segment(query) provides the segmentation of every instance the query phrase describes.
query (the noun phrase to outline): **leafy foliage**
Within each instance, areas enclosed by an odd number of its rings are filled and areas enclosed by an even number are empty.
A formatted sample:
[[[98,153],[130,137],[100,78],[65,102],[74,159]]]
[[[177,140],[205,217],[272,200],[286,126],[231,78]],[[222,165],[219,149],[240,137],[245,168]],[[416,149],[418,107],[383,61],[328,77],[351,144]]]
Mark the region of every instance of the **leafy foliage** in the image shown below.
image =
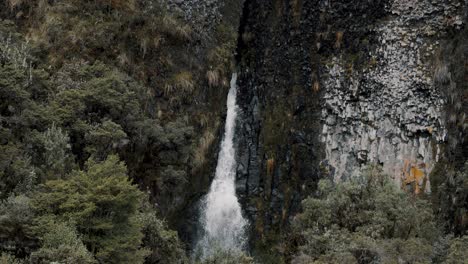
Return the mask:
[[[65,62],[53,73],[29,67],[31,62],[38,64],[37,59],[27,53],[30,49],[22,48],[20,35],[7,32],[12,37],[6,40],[3,30],[14,30],[11,24],[1,21],[0,26],[0,176],[1,220],[0,235],[0,250],[10,252],[19,257],[27,257],[42,244],[41,248],[32,255],[31,261],[42,262],[48,261],[89,262],[88,256],[80,245],[79,240],[97,261],[125,262],[129,259],[142,262],[149,251],[142,248],[144,234],[150,235],[145,240],[151,251],[161,259],[169,259],[173,248],[181,256],[185,255],[177,235],[163,224],[155,225],[156,215],[147,227],[141,217],[140,206],[142,201],[147,199],[130,181],[124,166],[114,154],[130,163],[130,176],[144,182],[161,198],[160,204],[170,200],[175,187],[181,189],[186,182],[193,130],[186,120],[181,118],[161,124],[160,120],[153,118],[142,108],[147,99],[144,88],[132,78],[113,67],[96,60],[92,63],[80,60]],[[63,240],[64,248],[55,248],[45,243],[53,236]],[[26,66],[18,63],[20,54],[26,61]],[[30,208],[30,197],[33,192],[34,210]],[[65,237],[57,237],[56,229],[62,230]],[[161,243],[149,243],[158,236]],[[38,190],[37,184],[44,184]]]
[[[215,254],[201,261],[197,262],[197,264],[253,264],[255,263],[253,259],[243,253],[235,252],[227,252],[222,250],[218,250]]]
[[[40,168],[43,179],[51,179],[63,177],[70,171],[73,166],[73,162],[71,152],[70,140],[67,134],[54,124],[52,126],[38,136],[38,143],[36,146],[40,151],[34,152],[38,154],[36,160],[41,161],[42,165],[38,166]]]
[[[20,256],[25,256],[30,253],[37,245],[37,241],[31,229],[31,227],[34,217],[34,213],[31,207],[31,199],[23,195],[16,196],[12,195],[5,200],[0,201],[0,252],[5,251]]]
[[[458,170],[453,169],[446,163],[439,162],[434,170],[431,174],[431,183],[434,179],[434,193],[433,198],[435,206],[438,212],[438,215],[447,230],[457,235],[468,235],[468,162],[465,163],[463,168]]]
[[[140,247],[143,235],[141,231],[144,224],[137,220],[139,206],[144,196],[136,187],[129,182],[124,164],[118,161],[117,156],[111,156],[102,163],[88,162],[86,171],[74,171],[68,180],[54,180],[46,182],[42,190],[34,196],[33,203],[38,214],[39,230],[50,230],[50,226],[57,222],[67,222],[74,223],[78,232],[82,235],[83,242],[96,256],[99,261],[107,263],[122,263],[127,262],[142,263],[146,254]]]
[[[23,264],[26,262],[22,261],[24,260],[18,259],[12,255],[11,255],[7,253],[3,252],[0,256],[0,264]]]
[[[67,264],[79,263],[88,264],[97,263],[90,252],[86,248],[83,243],[79,238],[77,232],[70,226],[64,223],[55,223],[52,227],[43,237],[42,247],[37,251],[32,253],[31,260],[34,263],[51,263],[55,262]]]
[[[144,232],[145,236],[143,240],[144,244],[151,252],[146,259],[146,263],[165,263],[182,264],[189,263],[185,255],[185,251],[184,247],[180,241],[177,232],[168,229],[166,223],[158,218],[151,210],[147,210],[142,220],[145,224]]]
[[[296,257],[295,263],[369,263],[373,262],[388,263],[400,262],[411,263],[430,263],[432,255],[432,244],[439,235],[429,201],[409,196],[398,188],[375,167],[370,167],[365,174],[349,181],[335,184],[327,180],[320,181],[318,190],[320,194],[318,198],[309,198],[303,201],[304,212],[298,216],[294,226],[302,235],[305,243]]]
[[[0,2],[0,250],[10,262],[14,256],[33,263],[90,263],[96,262],[115,263],[142,262],[161,263],[186,262],[184,245],[156,212],[170,219],[172,211],[177,212],[192,194],[186,191],[192,177],[188,174],[204,164],[193,162],[194,143],[199,139],[190,116],[196,101],[197,111],[204,112],[207,107],[204,81],[206,53],[214,46],[223,46],[224,39],[200,40],[190,26],[181,20],[176,12],[168,12],[165,1],[132,0],[90,1],[42,1],[12,0]],[[223,49],[217,52],[217,59],[208,59],[219,73],[225,73],[232,50]],[[141,207],[142,202],[151,199],[158,207]],[[150,198],[137,189],[133,181],[141,188],[150,191]],[[165,84],[169,84],[174,92],[169,95],[164,93]],[[209,150],[197,155],[201,160],[210,155]],[[225,91],[219,91],[215,95],[225,97]]]
[[[452,264],[461,263],[463,260],[463,264],[468,262],[468,236],[464,236],[462,237],[453,239],[450,244],[447,254],[447,257],[443,264]]]

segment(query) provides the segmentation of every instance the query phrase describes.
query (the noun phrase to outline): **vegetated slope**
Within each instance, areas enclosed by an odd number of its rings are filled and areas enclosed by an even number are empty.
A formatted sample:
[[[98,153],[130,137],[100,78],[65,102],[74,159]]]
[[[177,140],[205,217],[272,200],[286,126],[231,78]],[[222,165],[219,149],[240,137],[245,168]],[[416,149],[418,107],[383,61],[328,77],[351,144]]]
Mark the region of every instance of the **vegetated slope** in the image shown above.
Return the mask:
[[[1,207],[0,250],[18,258],[31,257],[33,262],[62,261],[69,263],[115,263],[142,262],[146,255],[148,263],[184,263],[185,247],[161,219],[167,219],[174,228],[192,220],[181,216],[207,188],[212,167],[212,156],[222,118],[235,40],[235,31],[231,24],[215,23],[212,29],[202,34],[184,21],[178,11],[168,9],[164,1],[42,1],[0,1],[0,157],[0,189]],[[188,239],[190,227],[182,235]]]
[[[57,261],[68,263],[141,263],[146,256],[146,263],[186,263],[185,246],[163,219],[188,243],[196,225],[195,203],[207,189],[215,163],[233,51],[237,48],[241,71],[239,98],[242,123],[235,139],[239,145],[237,192],[252,223],[252,247],[256,261],[268,263],[364,263],[389,261],[459,263],[466,259],[467,174],[464,165],[466,158],[466,20],[459,26],[460,16],[444,17],[443,7],[458,12],[463,6],[460,1],[419,1],[416,10],[421,17],[414,19],[410,1],[393,1],[395,9],[389,9],[388,1],[247,1],[240,29],[239,47],[235,47],[239,1],[222,1],[224,20],[198,14],[189,4],[205,5],[204,1],[171,1],[171,8],[158,1],[9,0],[0,2],[0,238],[1,263],[20,263],[21,259],[29,259],[34,263]],[[440,159],[430,174],[432,193],[430,198],[423,192],[409,196],[382,178],[381,172],[360,176],[348,183],[331,183],[320,179],[333,179],[337,161],[331,153],[348,152],[347,147],[356,146],[356,136],[372,137],[365,133],[355,133],[353,125],[371,122],[366,112],[348,111],[343,105],[357,106],[363,97],[366,105],[375,103],[369,97],[387,86],[370,81],[380,69],[394,71],[380,47],[384,40],[393,51],[410,52],[413,47],[394,49],[400,38],[421,36],[432,45],[432,30],[422,30],[421,18],[443,28],[443,38],[424,65],[434,62],[434,83],[408,87],[431,99],[427,86],[436,89],[447,103],[438,126],[447,128],[449,138],[440,149]],[[370,163],[367,147],[373,144],[363,144],[340,173],[351,174],[355,164]],[[221,252],[206,261],[210,263],[252,263],[252,258]],[[431,129],[417,127],[412,137],[427,139],[433,134]],[[413,176],[404,186],[412,191],[418,187],[418,183]],[[355,97],[352,89],[334,89],[337,82],[343,88],[361,86]],[[396,36],[378,30],[399,31]],[[412,31],[414,25],[416,34],[407,34],[401,28]],[[409,165],[410,177],[417,170]],[[344,140],[336,140],[337,135],[347,135]],[[320,142],[321,135],[333,140]],[[411,121],[426,120],[415,115]],[[421,8],[427,4],[436,11]],[[205,1],[209,6],[218,1]],[[431,151],[421,151],[432,157]]]

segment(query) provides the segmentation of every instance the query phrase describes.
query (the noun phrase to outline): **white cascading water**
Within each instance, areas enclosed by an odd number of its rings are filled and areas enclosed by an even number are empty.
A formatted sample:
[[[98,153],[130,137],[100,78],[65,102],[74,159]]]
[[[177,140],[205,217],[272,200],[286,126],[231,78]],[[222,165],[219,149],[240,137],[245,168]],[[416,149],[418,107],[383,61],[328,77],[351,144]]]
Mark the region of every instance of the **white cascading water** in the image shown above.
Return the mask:
[[[235,187],[235,151],[233,143],[237,113],[236,97],[237,89],[236,82],[238,74],[234,73],[231,80],[229,93],[227,100],[227,115],[225,125],[225,133],[221,145],[217,164],[215,177],[212,183],[208,193],[204,198],[203,202],[200,222],[203,232],[196,246],[196,252],[201,255],[201,258],[207,258],[218,250],[236,252],[241,252],[245,246],[245,231],[247,224],[246,220],[242,215],[241,208],[236,196]]]

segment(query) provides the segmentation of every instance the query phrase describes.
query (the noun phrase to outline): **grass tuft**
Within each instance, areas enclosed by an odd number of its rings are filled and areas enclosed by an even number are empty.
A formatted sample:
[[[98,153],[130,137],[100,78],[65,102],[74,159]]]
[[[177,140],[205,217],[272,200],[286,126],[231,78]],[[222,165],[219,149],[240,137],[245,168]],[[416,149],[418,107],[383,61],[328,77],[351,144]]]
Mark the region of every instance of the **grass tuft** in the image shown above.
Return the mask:
[[[343,41],[344,32],[343,31],[340,31],[336,32],[336,39],[334,47],[337,49],[340,49],[342,45]]]
[[[162,25],[161,25],[164,32],[168,35],[178,40],[183,41],[190,41],[192,38],[192,30],[190,26],[186,25],[183,24],[173,17],[171,16],[165,16],[162,20]]]
[[[195,85],[194,84],[192,73],[191,73],[187,71],[184,71],[174,75],[173,80],[174,86],[180,90],[186,93],[192,93],[194,89]]]
[[[313,82],[313,86],[312,88],[313,92],[317,93],[318,92],[320,91],[320,85],[318,81],[317,80]]]
[[[204,164],[206,161],[206,155],[207,155],[210,148],[215,139],[214,133],[209,129],[207,129],[204,133],[202,137],[200,139],[197,147],[195,151],[194,152],[194,167],[197,168]]]
[[[219,72],[216,70],[208,70],[206,74],[206,77],[208,81],[209,86],[212,87],[216,87],[220,85],[221,80]]]

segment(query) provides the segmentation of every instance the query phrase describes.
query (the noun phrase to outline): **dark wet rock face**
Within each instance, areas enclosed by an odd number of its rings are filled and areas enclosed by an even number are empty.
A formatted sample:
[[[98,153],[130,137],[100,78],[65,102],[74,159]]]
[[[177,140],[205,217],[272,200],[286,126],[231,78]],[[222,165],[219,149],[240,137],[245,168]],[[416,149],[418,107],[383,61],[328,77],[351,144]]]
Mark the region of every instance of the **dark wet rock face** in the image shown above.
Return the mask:
[[[239,86],[239,103],[242,113],[239,130],[238,192],[248,215],[252,218],[254,230],[262,235],[273,229],[282,229],[289,221],[289,217],[298,211],[302,199],[314,189],[314,185],[320,177],[319,163],[323,156],[323,148],[319,142],[320,124],[320,91],[313,91],[313,81],[318,78],[317,66],[319,59],[312,44],[319,27],[319,9],[308,1],[294,6],[287,2],[275,1],[249,1],[244,8],[244,18],[238,54],[241,71]]]
[[[270,238],[284,235],[293,217],[300,209],[300,201],[314,192],[319,178],[330,177],[337,181],[355,176],[368,164],[381,164],[386,173],[400,186],[414,192],[431,192],[430,173],[443,155],[465,160],[464,146],[466,109],[463,99],[463,59],[458,59],[463,53],[464,11],[467,4],[462,0],[376,0],[372,1],[316,0],[177,1],[171,0],[171,7],[181,9],[187,20],[199,25],[200,32],[209,32],[220,20],[239,28],[236,59],[239,73],[238,90],[239,117],[236,138],[238,159],[237,168],[237,193],[246,214],[251,221],[252,238]],[[195,20],[191,19],[193,13],[201,14]],[[239,11],[242,7],[242,17],[239,22]]]
[[[246,1],[241,22],[237,57],[240,70],[238,103],[242,112],[238,128],[238,153],[237,190],[246,212],[252,221],[252,229],[256,235],[266,235],[271,231],[283,230],[300,207],[300,200],[313,192],[318,179],[329,175],[338,181],[356,175],[366,165],[372,163],[382,164],[385,172],[399,184],[415,192],[430,192],[429,174],[436,163],[447,139],[444,110],[447,103],[445,92],[436,85],[434,73],[444,69],[436,59],[443,41],[453,38],[464,26],[463,15],[464,1],[409,1],[405,0],[357,1],[296,0],[290,1],[269,1],[251,0]]]

